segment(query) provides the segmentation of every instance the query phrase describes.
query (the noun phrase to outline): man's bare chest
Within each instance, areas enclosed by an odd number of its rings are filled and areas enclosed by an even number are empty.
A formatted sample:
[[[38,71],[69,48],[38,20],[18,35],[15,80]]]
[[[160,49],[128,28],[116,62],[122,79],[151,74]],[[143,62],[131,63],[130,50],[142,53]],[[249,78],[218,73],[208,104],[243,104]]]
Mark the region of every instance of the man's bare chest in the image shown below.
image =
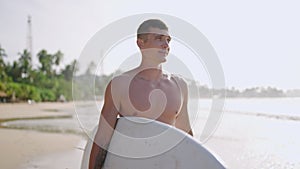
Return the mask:
[[[181,90],[177,83],[171,80],[164,80],[159,82],[155,84],[150,81],[147,81],[139,79],[134,79],[130,84],[128,93],[129,97],[128,97],[122,101],[122,110],[126,115],[133,113],[132,115],[143,113],[143,114],[147,113],[148,115],[153,114],[159,114],[163,116],[175,116],[180,109],[182,104],[182,97]]]

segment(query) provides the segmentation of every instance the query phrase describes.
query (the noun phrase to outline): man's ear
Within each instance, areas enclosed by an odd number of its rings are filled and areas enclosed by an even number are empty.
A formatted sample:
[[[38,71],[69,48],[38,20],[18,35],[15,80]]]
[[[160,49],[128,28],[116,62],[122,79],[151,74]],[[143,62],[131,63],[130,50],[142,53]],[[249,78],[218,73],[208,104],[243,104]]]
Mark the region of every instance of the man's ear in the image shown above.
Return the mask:
[[[144,40],[140,38],[137,39],[137,44],[139,48],[143,49],[144,45]]]

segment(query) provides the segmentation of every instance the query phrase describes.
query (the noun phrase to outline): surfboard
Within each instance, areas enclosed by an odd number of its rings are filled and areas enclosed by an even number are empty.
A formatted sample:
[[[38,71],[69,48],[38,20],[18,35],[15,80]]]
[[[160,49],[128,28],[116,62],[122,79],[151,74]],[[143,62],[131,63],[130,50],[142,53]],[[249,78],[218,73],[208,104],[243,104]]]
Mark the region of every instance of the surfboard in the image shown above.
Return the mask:
[[[104,165],[104,169],[182,169],[224,169],[225,167],[220,159],[201,144],[194,138],[182,131],[164,123],[149,119],[137,117],[121,117],[118,121],[109,146],[109,152],[107,155]],[[88,167],[89,156],[93,142],[91,140],[87,142],[83,156],[81,169],[87,169]]]

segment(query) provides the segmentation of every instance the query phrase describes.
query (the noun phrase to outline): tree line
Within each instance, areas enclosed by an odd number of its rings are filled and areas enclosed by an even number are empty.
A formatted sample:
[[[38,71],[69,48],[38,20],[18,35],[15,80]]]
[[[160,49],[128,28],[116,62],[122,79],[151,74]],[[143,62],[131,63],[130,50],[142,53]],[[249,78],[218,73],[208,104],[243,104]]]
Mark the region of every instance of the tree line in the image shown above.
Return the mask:
[[[59,50],[53,54],[44,49],[38,52],[36,56],[38,58],[39,64],[35,69],[33,66],[31,53],[26,49],[19,53],[18,54],[19,58],[11,63],[9,62],[5,62],[5,58],[9,57],[0,44],[0,102],[13,102],[33,100],[38,102],[41,101],[47,101],[70,100],[74,99],[79,100],[88,100],[97,99],[103,95],[106,85],[115,73],[108,75],[104,75],[98,76],[93,73],[95,68],[95,63],[91,62],[85,73],[81,75],[72,76],[79,71],[76,59],[62,68],[61,64],[64,54]],[[222,97],[226,94],[226,97],[300,97],[300,90],[283,91],[274,87],[258,87],[248,88],[242,91],[234,88],[228,89],[212,89],[204,85],[199,85],[199,82],[187,79],[190,88],[189,92],[191,97],[197,97],[208,98],[216,96]],[[95,84],[93,88],[89,85],[91,83]]]
[[[189,81],[190,90],[189,91],[191,97],[195,97],[206,98],[217,97],[238,98],[267,98],[288,97],[300,97],[300,89],[295,89],[284,91],[284,90],[273,87],[267,86],[269,87],[254,87],[243,89],[244,90],[237,89],[233,87],[229,88],[219,89],[210,88],[206,85],[200,85],[196,83],[198,82],[193,81]]]
[[[64,55],[60,50],[54,53],[50,53],[44,49],[38,52],[37,56],[40,65],[36,68],[33,67],[31,53],[26,49],[19,53],[18,54],[19,58],[11,63],[9,62],[5,62],[5,58],[9,57],[6,53],[4,48],[0,47],[0,97],[2,102],[10,101],[12,102],[32,100],[39,102],[40,101],[57,101],[59,98],[67,100],[71,100],[72,96],[72,80],[73,72],[77,71],[76,66],[76,60],[74,60],[63,68],[59,69],[62,60]]]

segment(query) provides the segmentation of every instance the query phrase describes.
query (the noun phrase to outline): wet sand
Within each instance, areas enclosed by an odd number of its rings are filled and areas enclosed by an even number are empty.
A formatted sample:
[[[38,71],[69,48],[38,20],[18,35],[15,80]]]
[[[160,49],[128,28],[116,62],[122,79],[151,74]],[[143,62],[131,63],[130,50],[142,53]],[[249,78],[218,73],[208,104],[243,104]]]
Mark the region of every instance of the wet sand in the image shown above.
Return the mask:
[[[81,156],[83,152],[82,148],[84,147],[79,144],[84,140],[83,136],[65,133],[55,133],[41,132],[30,130],[18,130],[5,128],[1,128],[0,131],[0,168],[10,169],[31,168],[50,168],[54,169],[69,168],[75,169],[80,167]],[[33,104],[21,103],[19,104],[0,104],[0,121],[5,121],[9,119],[35,118],[46,117],[59,117],[72,116],[73,110],[73,103],[39,103]]]

